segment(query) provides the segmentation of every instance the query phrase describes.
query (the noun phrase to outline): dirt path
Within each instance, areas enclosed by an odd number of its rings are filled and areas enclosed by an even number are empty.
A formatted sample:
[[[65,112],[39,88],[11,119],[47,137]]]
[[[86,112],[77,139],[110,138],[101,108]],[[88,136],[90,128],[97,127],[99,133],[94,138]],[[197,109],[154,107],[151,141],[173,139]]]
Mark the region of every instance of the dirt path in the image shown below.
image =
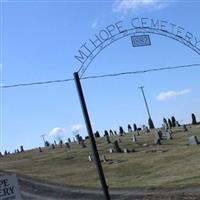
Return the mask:
[[[95,189],[87,189],[75,187],[70,187],[62,186],[41,182],[25,177],[18,176],[18,178],[22,194],[24,200],[103,200],[104,198],[101,190]],[[200,188],[173,189],[140,189],[134,188],[132,189],[111,189],[110,192],[112,200],[179,200],[177,199],[184,200],[200,200]]]

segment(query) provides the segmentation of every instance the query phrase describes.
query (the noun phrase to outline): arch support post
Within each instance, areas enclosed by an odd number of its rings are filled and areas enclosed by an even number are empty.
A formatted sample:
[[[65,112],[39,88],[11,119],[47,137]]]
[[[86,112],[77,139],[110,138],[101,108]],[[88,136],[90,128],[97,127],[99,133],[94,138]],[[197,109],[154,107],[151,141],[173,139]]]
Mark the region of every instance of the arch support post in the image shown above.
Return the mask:
[[[76,85],[79,98],[83,114],[86,125],[86,126],[90,140],[91,145],[95,162],[96,166],[99,176],[100,181],[101,183],[105,198],[105,200],[110,200],[110,197],[108,187],[105,178],[103,170],[99,156],[96,144],[94,137],[92,128],[89,116],[87,109],[87,108],[81,84],[78,72],[75,72],[74,74],[74,78]]]

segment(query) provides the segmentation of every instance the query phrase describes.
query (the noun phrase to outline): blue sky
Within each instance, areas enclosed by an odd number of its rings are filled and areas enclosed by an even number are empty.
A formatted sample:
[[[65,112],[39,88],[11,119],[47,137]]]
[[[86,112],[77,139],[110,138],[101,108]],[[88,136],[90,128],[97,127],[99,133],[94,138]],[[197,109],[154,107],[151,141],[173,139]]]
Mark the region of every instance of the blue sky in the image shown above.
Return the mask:
[[[121,20],[124,24],[128,24],[133,17],[157,19],[176,24],[193,34],[200,40],[199,14],[200,2],[196,1],[159,1],[155,0],[145,1],[127,1],[123,0],[115,1],[14,1],[8,1],[1,2],[1,32],[2,36],[1,43],[1,81],[3,85],[61,79],[72,78],[75,71],[79,69],[80,64],[74,57],[82,45],[101,30],[110,25]],[[161,126],[163,116],[168,118],[173,115],[182,123],[191,122],[191,113],[195,113],[198,120],[200,119],[199,96],[199,67],[174,70],[108,78],[82,81],[85,96],[94,131],[98,130],[102,132],[106,129],[118,130],[120,125],[127,129],[127,124],[136,123],[140,126],[147,123],[147,114],[139,86],[143,85],[153,120],[157,127]],[[87,135],[76,89],[74,82],[66,82],[44,85],[1,89],[1,151],[8,150],[12,151],[22,145],[27,149],[43,145],[41,135],[45,133],[45,138],[51,142],[59,135],[64,140],[74,136],[73,132],[78,129],[83,136]],[[186,46],[172,39],[158,35],[150,34],[152,46],[133,48],[129,36],[117,41],[103,50],[93,61],[86,72],[85,76],[141,70],[152,68],[169,67],[199,63],[199,55]]]

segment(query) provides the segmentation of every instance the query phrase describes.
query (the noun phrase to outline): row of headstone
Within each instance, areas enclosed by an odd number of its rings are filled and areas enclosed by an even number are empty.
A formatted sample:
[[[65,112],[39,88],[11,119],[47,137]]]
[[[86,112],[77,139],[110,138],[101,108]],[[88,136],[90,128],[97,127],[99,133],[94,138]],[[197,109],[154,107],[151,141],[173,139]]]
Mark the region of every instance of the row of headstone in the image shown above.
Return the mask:
[[[154,134],[154,144],[159,145],[161,145],[161,140],[166,139],[166,140],[170,140],[173,139],[172,136],[173,133],[171,129],[168,129],[164,132],[163,132],[159,129],[155,131]]]
[[[163,126],[165,130],[170,129],[174,127],[180,127],[180,125],[178,121],[176,120],[174,116],[172,116],[171,119],[169,117],[168,120],[165,118],[163,118]]]

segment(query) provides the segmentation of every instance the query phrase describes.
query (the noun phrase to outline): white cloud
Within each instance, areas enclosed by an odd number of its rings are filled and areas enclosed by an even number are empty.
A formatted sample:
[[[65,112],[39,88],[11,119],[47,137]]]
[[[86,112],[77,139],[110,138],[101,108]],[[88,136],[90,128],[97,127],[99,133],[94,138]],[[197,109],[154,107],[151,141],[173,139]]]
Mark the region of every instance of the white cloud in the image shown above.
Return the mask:
[[[61,140],[64,135],[65,131],[65,129],[64,128],[60,128],[56,127],[58,128],[53,128],[49,133],[50,136],[52,136],[58,140],[58,141]]]
[[[76,132],[76,131],[80,132],[84,127],[84,125],[82,124],[74,124],[71,128],[71,130]]]
[[[161,92],[157,97],[157,100],[161,101],[168,100],[177,96],[179,96],[187,94],[191,92],[191,90],[189,89],[184,89],[186,90],[177,91],[173,91],[173,90],[165,92]]]
[[[113,11],[116,12],[126,13],[130,11],[132,12],[141,9],[157,10],[166,7],[167,4],[165,0],[116,0],[113,6]]]

